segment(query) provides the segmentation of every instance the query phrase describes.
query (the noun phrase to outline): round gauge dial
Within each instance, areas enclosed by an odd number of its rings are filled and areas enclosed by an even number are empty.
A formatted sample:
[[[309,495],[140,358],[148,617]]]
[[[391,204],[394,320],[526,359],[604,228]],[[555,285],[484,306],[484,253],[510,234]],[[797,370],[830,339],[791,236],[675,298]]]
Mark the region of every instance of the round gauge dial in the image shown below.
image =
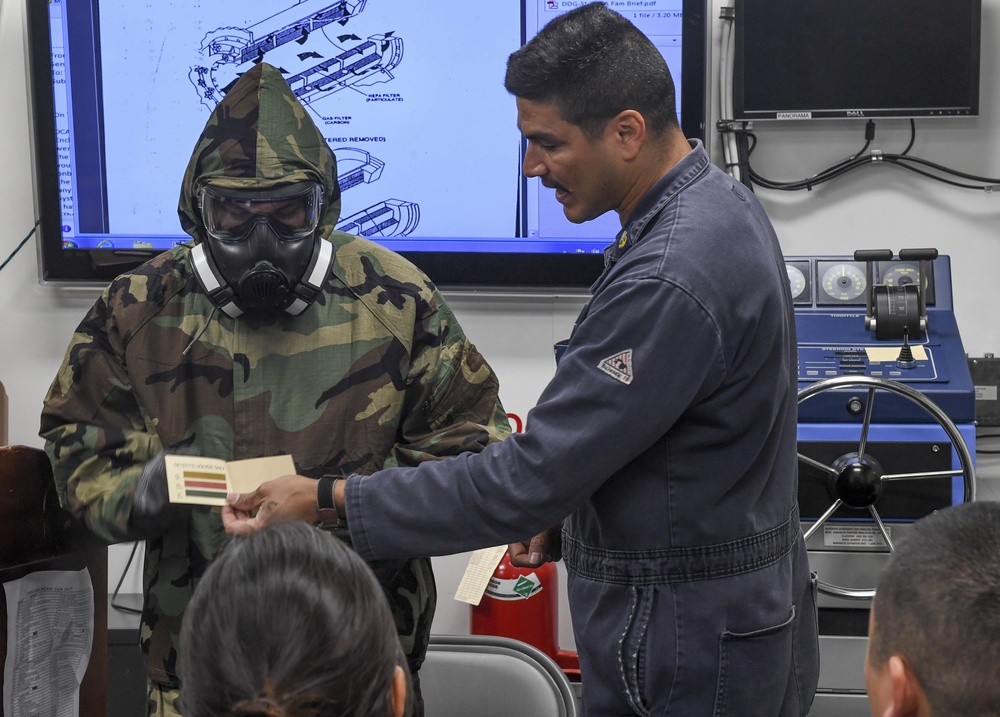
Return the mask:
[[[904,286],[910,284],[919,284],[919,267],[912,264],[905,264],[901,263],[891,267],[884,272],[883,277],[883,282],[889,286]]]
[[[866,288],[866,278],[864,272],[856,266],[850,264],[842,263],[833,265],[825,271],[821,279],[823,288],[827,295],[837,301],[850,301],[862,295]]]
[[[802,297],[807,285],[804,273],[797,267],[790,264],[786,264],[786,268],[793,300],[797,300]]]

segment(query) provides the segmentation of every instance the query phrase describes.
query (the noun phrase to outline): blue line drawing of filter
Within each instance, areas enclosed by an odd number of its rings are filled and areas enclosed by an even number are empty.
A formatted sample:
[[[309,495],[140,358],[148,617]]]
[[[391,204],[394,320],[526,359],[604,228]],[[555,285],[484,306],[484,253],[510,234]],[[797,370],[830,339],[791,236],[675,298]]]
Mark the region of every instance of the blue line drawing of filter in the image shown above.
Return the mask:
[[[412,202],[394,199],[390,199],[378,203],[341,220],[335,228],[339,231],[364,237],[377,237],[408,236],[418,225],[420,216],[419,205]]]
[[[338,182],[342,193],[360,184],[376,182],[380,177],[385,165],[383,161],[373,156],[367,151],[359,148],[347,147],[339,147],[333,150],[337,160],[338,174]]]
[[[327,0],[304,0],[249,27],[222,27],[206,34],[198,48],[203,60],[190,69],[189,78],[198,91],[200,101],[211,110],[241,74],[263,60],[279,69],[301,102],[308,105],[348,87],[366,87],[393,79],[392,71],[403,59],[403,40],[392,33],[373,34],[365,39],[343,29],[348,21],[363,12],[366,0],[343,0],[332,4]]]

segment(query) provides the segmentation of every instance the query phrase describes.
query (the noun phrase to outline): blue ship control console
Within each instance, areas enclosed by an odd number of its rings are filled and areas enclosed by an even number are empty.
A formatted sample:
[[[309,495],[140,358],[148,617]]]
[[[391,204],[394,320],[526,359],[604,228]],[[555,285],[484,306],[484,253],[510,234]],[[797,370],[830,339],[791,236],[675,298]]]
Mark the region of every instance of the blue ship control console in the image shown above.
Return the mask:
[[[932,249],[903,250],[896,256],[889,250],[859,251],[853,256],[785,257],[795,309],[798,347],[798,391],[799,507],[811,565],[820,580],[821,679],[812,715],[869,715],[864,689],[863,670],[868,612],[878,575],[896,541],[919,518],[949,505],[975,498],[974,461],[968,447],[975,444],[975,392],[953,308],[951,260]]]

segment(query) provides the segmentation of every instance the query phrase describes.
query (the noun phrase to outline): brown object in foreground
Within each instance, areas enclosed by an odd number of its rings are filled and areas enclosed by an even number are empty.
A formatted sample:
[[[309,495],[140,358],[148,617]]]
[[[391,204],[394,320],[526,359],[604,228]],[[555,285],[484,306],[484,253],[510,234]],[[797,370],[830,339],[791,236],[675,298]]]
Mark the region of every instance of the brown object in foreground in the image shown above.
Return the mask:
[[[90,717],[107,716],[108,689],[107,678],[108,654],[107,621],[107,545],[97,539],[69,514],[59,506],[49,460],[44,451],[24,446],[0,446],[0,584],[17,580],[37,571],[50,570],[76,571],[87,568],[94,590],[94,635],[88,664],[80,689],[80,714]],[[3,686],[3,667],[7,659],[8,621],[6,600],[0,595],[0,691]],[[0,702],[0,717],[5,713]]]

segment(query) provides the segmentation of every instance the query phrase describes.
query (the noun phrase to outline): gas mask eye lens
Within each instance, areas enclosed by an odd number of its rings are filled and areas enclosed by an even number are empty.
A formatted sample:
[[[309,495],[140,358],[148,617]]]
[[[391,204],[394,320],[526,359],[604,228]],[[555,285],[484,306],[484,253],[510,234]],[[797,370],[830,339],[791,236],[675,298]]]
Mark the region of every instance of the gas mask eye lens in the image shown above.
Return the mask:
[[[279,239],[294,240],[305,238],[313,234],[318,227],[322,192],[322,187],[314,182],[267,190],[229,190],[207,186],[200,190],[201,211],[206,230],[215,239],[231,242],[245,240],[257,224],[266,222]]]
[[[277,221],[286,232],[293,233],[300,231],[307,225],[308,208],[302,201],[289,201],[276,204],[270,213],[273,220]]]
[[[215,224],[218,232],[225,232],[236,235],[245,235],[254,221],[254,215],[245,208],[234,202],[219,202]]]

